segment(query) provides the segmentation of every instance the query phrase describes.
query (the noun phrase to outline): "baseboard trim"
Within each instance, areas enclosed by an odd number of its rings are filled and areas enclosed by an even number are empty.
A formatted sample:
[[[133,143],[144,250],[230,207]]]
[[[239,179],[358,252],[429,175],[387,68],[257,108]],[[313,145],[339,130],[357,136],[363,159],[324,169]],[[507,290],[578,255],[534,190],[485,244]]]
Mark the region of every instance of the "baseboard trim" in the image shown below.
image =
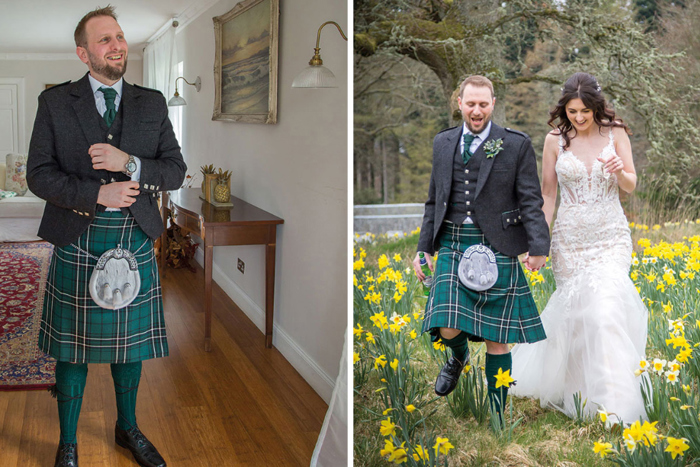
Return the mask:
[[[330,377],[282,328],[274,323],[273,328],[273,345],[297,371],[328,405],[330,402],[335,384],[335,379]],[[259,306],[238,286],[228,277],[218,265],[214,263],[212,278],[258,328],[264,335],[265,311]],[[202,250],[198,249],[195,255],[195,259],[203,268],[204,258]]]

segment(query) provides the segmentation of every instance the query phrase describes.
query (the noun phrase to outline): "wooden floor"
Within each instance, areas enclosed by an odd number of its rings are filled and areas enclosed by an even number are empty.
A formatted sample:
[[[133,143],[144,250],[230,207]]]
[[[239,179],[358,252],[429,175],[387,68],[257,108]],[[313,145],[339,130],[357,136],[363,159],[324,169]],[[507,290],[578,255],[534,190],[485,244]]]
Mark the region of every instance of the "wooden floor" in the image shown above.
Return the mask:
[[[196,274],[183,270],[168,269],[163,288],[170,357],[144,361],[137,405],[138,425],[159,450],[170,467],[189,466],[308,466],[327,408],[323,401],[276,349],[265,349],[263,335],[218,286],[214,286],[213,302],[212,353],[203,352],[203,271],[198,268]],[[46,391],[0,391],[0,467],[52,466],[60,431],[56,403]],[[79,461],[82,467],[137,465],[128,451],[115,445],[113,432],[117,414],[109,364],[90,365],[78,430]]]

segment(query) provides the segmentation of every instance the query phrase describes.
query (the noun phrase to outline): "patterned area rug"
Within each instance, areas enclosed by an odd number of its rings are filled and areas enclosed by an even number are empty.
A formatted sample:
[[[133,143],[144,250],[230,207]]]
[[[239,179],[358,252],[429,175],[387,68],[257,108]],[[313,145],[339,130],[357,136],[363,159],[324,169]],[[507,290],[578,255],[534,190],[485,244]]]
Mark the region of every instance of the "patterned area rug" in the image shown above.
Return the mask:
[[[43,242],[0,244],[0,390],[17,390],[42,389],[54,384],[55,360],[40,351],[37,345],[47,274],[53,248],[51,244]]]

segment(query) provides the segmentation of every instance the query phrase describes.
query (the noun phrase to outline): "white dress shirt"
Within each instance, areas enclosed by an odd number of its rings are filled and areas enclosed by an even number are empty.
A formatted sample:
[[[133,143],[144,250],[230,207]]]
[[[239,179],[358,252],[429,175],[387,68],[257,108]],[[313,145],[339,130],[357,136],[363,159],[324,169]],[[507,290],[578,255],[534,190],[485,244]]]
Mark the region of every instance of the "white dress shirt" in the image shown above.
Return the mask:
[[[120,78],[113,86],[108,86],[95,79],[89,74],[88,75],[89,81],[93,92],[97,109],[100,115],[104,115],[107,109],[103,92],[99,90],[102,87],[115,89],[116,93],[114,104],[115,104],[115,111],[118,111],[122,93],[123,85],[123,78]],[[135,172],[131,176],[131,180],[134,181],[139,182],[140,178],[141,164],[140,158],[134,157],[137,168]],[[120,208],[106,208],[106,211],[120,211]]]

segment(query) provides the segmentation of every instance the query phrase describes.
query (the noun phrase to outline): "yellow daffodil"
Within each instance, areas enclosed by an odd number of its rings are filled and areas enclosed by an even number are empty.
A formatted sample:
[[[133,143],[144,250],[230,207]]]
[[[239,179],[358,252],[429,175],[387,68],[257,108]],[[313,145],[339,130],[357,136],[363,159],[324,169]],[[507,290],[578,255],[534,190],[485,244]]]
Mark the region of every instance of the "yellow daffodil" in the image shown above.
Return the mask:
[[[402,443],[402,447],[395,449],[391,454],[388,459],[388,461],[398,464],[406,463],[408,460],[408,455],[403,445],[406,443]]]
[[[687,341],[686,339],[682,334],[678,335],[670,334],[671,339],[666,339],[665,341],[667,346],[673,345],[673,349],[675,349],[679,347],[683,348],[687,348],[689,346]]]
[[[502,386],[509,387],[511,383],[515,381],[510,375],[510,370],[502,371],[502,368],[499,368],[498,372],[495,376],[496,380],[496,389]]]
[[[390,412],[394,410],[393,408],[388,408],[386,409],[382,412],[385,417],[389,412]]]
[[[359,259],[353,263],[353,270],[358,271],[356,270],[360,270],[364,268],[365,264],[363,259]]]
[[[669,400],[673,402],[677,402],[681,400],[680,399],[674,396],[670,397]]]
[[[361,325],[361,324],[358,323],[356,328],[353,328],[353,335],[359,338],[362,334],[364,331]]]
[[[685,411],[686,410],[691,409],[689,408],[694,408],[694,406],[688,405],[682,405],[681,404],[680,409]]]
[[[400,254],[398,253],[394,255],[393,258],[395,261],[400,262],[402,259]]]
[[[389,455],[393,452],[395,448],[392,441],[389,439],[385,441],[385,445],[384,449],[380,450],[380,456],[384,457],[385,456]]]
[[[366,257],[367,255],[366,251],[362,248],[360,248],[360,258],[362,259]]]
[[[399,362],[397,358],[395,358],[390,364],[390,366],[395,372],[398,368]]]
[[[396,291],[393,297],[394,300],[397,304],[400,301],[403,295]]]
[[[407,412],[410,413],[411,413],[416,410],[416,407],[412,404],[410,404],[405,407]]]
[[[666,292],[665,291],[665,286],[664,284],[660,282],[661,283],[657,284],[656,290],[660,291],[662,293]]]
[[[688,395],[690,395],[691,389],[690,385],[682,385],[682,388],[684,392]]]
[[[670,270],[666,272],[665,272],[662,277],[667,283],[667,284],[671,286],[676,285],[677,282],[671,270]]]
[[[630,277],[633,281],[637,281],[639,276],[639,275],[638,271],[633,271],[630,273]]]
[[[649,239],[645,238],[640,238],[637,243],[641,248],[647,248],[651,246],[651,242]]]
[[[643,434],[643,441],[646,446],[655,446],[657,439],[657,432],[656,425],[658,422],[649,423],[647,420],[641,427]]]
[[[455,447],[450,443],[448,438],[444,438],[437,436],[436,443],[434,447],[436,455],[441,454],[447,455],[450,449]]]
[[[383,369],[386,366],[387,362],[385,355],[379,355],[381,356],[375,358],[374,368],[377,370],[378,370],[378,366],[382,366]]]
[[[687,439],[683,438],[678,439],[671,437],[667,437],[666,440],[668,444],[667,449],[663,452],[670,452],[674,461],[677,455],[683,456],[685,451],[689,449],[689,447],[687,443]]]
[[[639,365],[640,367],[640,369],[645,370],[648,368],[649,364],[649,362],[645,360],[641,360]]]
[[[417,337],[417,333],[415,329],[413,331],[412,329],[409,335],[412,339],[416,339]]]
[[[353,274],[353,284],[356,288],[358,285],[358,281],[356,275]]]
[[[610,443],[594,442],[594,445],[593,450],[595,454],[599,454],[601,458],[605,458],[606,456],[612,452],[612,444]]]
[[[472,366],[467,364],[467,365],[464,366],[463,371],[466,374],[468,374],[472,367]]]
[[[376,342],[372,333],[371,332],[367,332],[366,335],[366,341],[370,342],[371,343],[376,344]]]
[[[401,325],[392,323],[392,324],[389,325],[390,332],[393,334],[397,334],[400,331]]]
[[[414,447],[415,452],[413,455],[414,460],[417,461],[425,461],[429,459],[429,455],[428,451],[424,449],[421,445],[418,445]]]
[[[435,349],[441,351],[445,351],[445,346],[440,339],[438,341],[433,343],[434,350]]]
[[[600,418],[601,422],[605,423],[607,421],[608,417],[608,413],[603,409],[599,409],[598,411]]]
[[[359,353],[355,352],[353,352],[353,364],[354,364],[361,360],[360,359]]]
[[[378,261],[378,265],[380,270],[386,268],[390,263],[390,262],[386,254],[382,254],[379,258]]]
[[[675,372],[679,372],[681,368],[681,367],[680,363],[676,360],[674,360],[668,363],[669,372],[670,371]]]
[[[645,434],[641,424],[638,420],[633,422],[630,426],[623,431],[623,437],[632,439],[636,443],[641,442]]]
[[[397,428],[395,424],[391,422],[391,417],[389,417],[385,420],[381,421],[380,433],[384,436],[396,435],[396,428]]]

